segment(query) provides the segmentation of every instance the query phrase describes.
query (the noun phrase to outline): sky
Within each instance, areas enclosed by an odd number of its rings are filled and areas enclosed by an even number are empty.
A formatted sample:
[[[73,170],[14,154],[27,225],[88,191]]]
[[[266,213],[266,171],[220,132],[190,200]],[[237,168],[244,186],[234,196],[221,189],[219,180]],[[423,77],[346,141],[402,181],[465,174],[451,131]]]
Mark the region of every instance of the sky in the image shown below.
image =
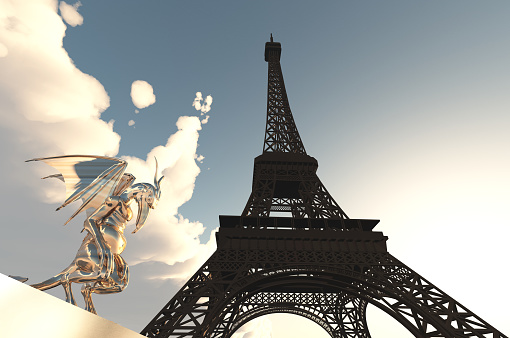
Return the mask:
[[[106,1],[0,0],[0,155],[2,231],[0,238],[0,273],[30,277],[29,282],[40,282],[58,273],[71,262],[84,236],[81,232],[84,216],[62,226],[78,205],[55,212],[66,196],[62,182],[39,179],[55,171],[44,164],[24,161],[38,157],[81,154],[114,156],[126,159],[138,182],[152,182],[155,155],[164,178],[161,201],[143,229],[132,235],[133,223],[126,230],[127,246],[123,254],[131,269],[130,285],[120,294],[93,297],[98,314],[139,333],[204,261],[214,252],[218,215],[240,215],[251,191],[253,159],[262,153],[266,110],[267,66],[262,53],[271,33],[282,46],[281,63],[293,116],[308,154],[319,160],[318,177],[349,217],[382,220],[375,229],[389,237],[388,250],[397,258],[505,334],[509,335],[507,279],[510,191],[510,42],[509,1],[324,1],[319,4],[306,1],[224,1],[118,0]],[[290,315],[272,315],[253,320],[238,331],[235,338],[286,337],[292,333],[296,337],[328,337],[315,323]],[[368,310],[369,329],[374,338],[411,336],[374,307]],[[59,287],[47,292],[64,300],[64,291]],[[78,287],[74,288],[76,298],[83,307]]]

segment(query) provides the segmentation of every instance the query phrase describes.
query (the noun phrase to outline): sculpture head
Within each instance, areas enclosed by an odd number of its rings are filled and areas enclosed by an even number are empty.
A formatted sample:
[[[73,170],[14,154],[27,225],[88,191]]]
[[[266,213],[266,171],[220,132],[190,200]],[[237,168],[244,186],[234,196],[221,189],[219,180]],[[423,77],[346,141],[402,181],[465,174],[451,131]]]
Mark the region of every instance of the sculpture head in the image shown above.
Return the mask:
[[[141,229],[145,223],[151,209],[155,209],[159,201],[161,194],[160,184],[164,177],[163,175],[158,181],[157,176],[158,166],[156,160],[156,170],[154,178],[154,185],[147,183],[138,183],[133,185],[127,189],[124,192],[128,198],[133,198],[137,202],[138,206],[138,214],[136,222],[136,227],[133,233],[135,233]]]

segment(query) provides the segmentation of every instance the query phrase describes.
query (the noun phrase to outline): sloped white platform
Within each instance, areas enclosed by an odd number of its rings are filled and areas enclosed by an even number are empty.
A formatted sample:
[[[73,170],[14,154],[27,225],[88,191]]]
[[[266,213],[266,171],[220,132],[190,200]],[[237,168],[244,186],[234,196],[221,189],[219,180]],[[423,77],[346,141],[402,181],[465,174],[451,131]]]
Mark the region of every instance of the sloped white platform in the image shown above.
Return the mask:
[[[30,338],[34,337],[41,338],[103,338],[141,338],[141,335],[103,318],[92,314],[84,310],[8,277],[0,273],[0,338]]]

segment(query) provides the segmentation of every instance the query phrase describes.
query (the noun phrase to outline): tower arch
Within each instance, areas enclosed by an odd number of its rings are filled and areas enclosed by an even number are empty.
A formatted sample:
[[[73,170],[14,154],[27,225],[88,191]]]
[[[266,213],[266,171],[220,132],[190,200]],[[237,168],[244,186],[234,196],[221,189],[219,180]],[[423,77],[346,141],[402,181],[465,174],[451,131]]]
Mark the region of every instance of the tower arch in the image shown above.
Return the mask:
[[[264,271],[265,276],[259,276],[219,305],[222,311],[214,315],[215,320],[207,325],[213,329],[209,332],[202,332],[205,337],[229,337],[240,327],[251,320],[264,315],[274,313],[293,313],[312,320],[322,327],[333,338],[362,337],[370,338],[366,317],[366,308],[368,303],[377,307],[395,319],[416,337],[451,337],[458,334],[442,325],[440,317],[429,316],[409,297],[409,293],[400,294],[386,290],[378,283],[361,278],[361,274],[355,276],[347,270],[325,271],[318,267],[314,269],[301,269],[297,267],[289,267],[287,271],[279,269]],[[391,297],[399,307],[392,307],[388,301]],[[298,289],[307,289],[312,292],[297,292]],[[412,314],[412,316],[404,316],[403,312]],[[326,288],[327,292],[320,292]]]

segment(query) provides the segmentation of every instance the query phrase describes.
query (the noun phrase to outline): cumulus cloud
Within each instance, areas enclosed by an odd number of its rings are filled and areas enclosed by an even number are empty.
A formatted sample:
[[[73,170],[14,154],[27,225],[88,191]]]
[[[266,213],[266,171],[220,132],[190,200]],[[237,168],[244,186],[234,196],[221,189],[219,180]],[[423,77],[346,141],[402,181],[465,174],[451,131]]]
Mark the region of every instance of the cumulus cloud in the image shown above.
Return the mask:
[[[15,154],[14,148],[23,147],[24,157],[29,154],[40,155],[54,155],[73,151],[109,155],[115,155],[118,150],[120,138],[113,130],[113,121],[108,123],[100,119],[100,115],[109,105],[109,97],[103,86],[93,77],[78,70],[63,47],[66,26],[56,14],[56,9],[52,0],[40,1],[21,0],[0,5],[0,39],[9,51],[9,57],[2,60],[0,64],[0,126],[10,131],[13,143],[8,151]],[[94,130],[94,138],[90,138],[90,130]]]
[[[214,252],[216,249],[216,240],[215,235],[219,228],[215,228],[211,233],[206,243],[197,245],[194,247],[195,251],[194,255],[187,259],[170,264],[166,263],[161,260],[153,260],[137,264],[132,266],[139,267],[158,265],[159,269],[154,269],[150,271],[146,271],[145,279],[151,281],[165,281],[169,280],[173,282],[177,285],[183,285],[204,263]]]
[[[201,92],[197,92],[194,100],[192,105],[196,110],[201,111],[201,115],[203,115],[209,112],[210,111],[213,100],[213,98],[209,95],[207,96],[205,100],[204,100]],[[204,122],[207,123],[207,122],[208,121]],[[203,103],[201,102],[204,101]]]
[[[201,92],[197,92],[194,100],[192,106],[194,106],[196,110],[201,110],[202,106],[201,101],[203,101],[202,93]]]
[[[121,138],[114,130],[114,121],[101,121],[101,114],[110,104],[108,94],[99,81],[77,68],[63,47],[63,40],[67,27],[58,14],[57,2],[53,0],[17,0],[10,2],[0,1],[0,41],[9,55],[0,61],[0,141],[0,170],[4,189],[10,193],[1,199],[4,223],[13,225],[4,228],[0,244],[0,264],[3,273],[28,276],[32,282],[41,281],[59,272],[74,256],[83,236],[80,232],[85,215],[78,216],[65,228],[61,226],[79,206],[74,203],[58,212],[53,211],[64,200],[65,188],[59,180],[39,180],[44,176],[55,173],[55,169],[41,163],[23,163],[27,159],[68,154],[87,154],[117,156]],[[182,116],[177,121],[175,130],[166,143],[151,150],[144,159],[133,157],[124,157],[129,163],[127,170],[137,176],[137,182],[152,182],[155,168],[154,155],[159,161],[159,175],[166,175],[162,185],[162,196],[158,208],[152,211],[144,228],[135,234],[129,234],[134,228],[134,222],[128,225],[126,235],[128,244],[123,256],[132,268],[132,281],[122,298],[137,302],[140,298],[155,299],[154,293],[161,294],[162,290],[152,291],[153,284],[175,285],[184,283],[216,249],[214,232],[200,240],[206,229],[203,224],[179,214],[179,208],[192,197],[196,179],[200,172],[197,152],[199,132],[202,128],[201,118],[194,116]],[[146,322],[148,318],[126,323],[126,314],[111,302],[110,297],[96,297],[95,301],[102,316],[133,328]],[[130,315],[142,318],[152,311],[151,304],[130,310]],[[62,299],[65,295],[59,287],[48,292]],[[137,94],[132,95],[135,104]],[[134,204],[135,220],[137,211]]]
[[[135,121],[133,120],[129,120],[128,123],[129,126],[134,126],[135,125]]]
[[[155,103],[156,98],[153,92],[153,88],[148,82],[140,80],[132,82],[131,91],[131,96],[133,103],[136,107],[140,109],[145,108]]]
[[[84,217],[77,217],[65,229],[56,225],[63,224],[77,206],[70,205],[57,213],[45,203],[61,203],[65,195],[64,187],[59,180],[42,180],[38,178],[55,173],[54,169],[41,163],[23,163],[27,159],[68,154],[87,154],[117,156],[121,137],[113,131],[114,121],[104,122],[100,114],[109,107],[109,97],[104,87],[94,77],[79,71],[63,47],[66,26],[59,15],[55,0],[19,0],[10,2],[0,2],[0,40],[10,54],[0,64],[0,143],[4,145],[0,150],[0,169],[5,190],[11,192],[2,199],[4,223],[15,225],[4,229],[4,236],[0,236],[0,251],[10,253],[0,256],[2,272],[27,275],[34,281],[42,280],[62,269],[74,255],[82,238],[79,232]],[[129,163],[128,172],[132,172],[139,182],[152,182],[155,168],[154,156],[158,157],[160,174],[164,175],[161,203],[151,214],[145,227],[133,236],[127,233],[128,245],[125,258],[132,265],[154,264],[158,262],[169,267],[164,273],[158,271],[149,277],[181,280],[190,276],[216,248],[213,233],[203,245],[199,238],[206,229],[199,221],[190,220],[179,214],[178,208],[191,198],[200,169],[196,163],[199,131],[203,127],[198,117],[183,116],[178,119],[176,132],[170,136],[166,144],[152,149],[145,159],[125,157]],[[37,257],[24,255],[28,246],[32,252],[41,252]],[[137,103],[137,89],[132,95]],[[62,296],[60,288],[55,294]],[[26,239],[27,231],[32,234]]]
[[[41,165],[23,165],[21,170],[12,170],[11,163],[23,164],[26,159],[67,154],[92,154],[114,156],[119,152],[120,136],[113,131],[114,121],[106,122],[100,119],[101,114],[109,105],[109,98],[103,86],[94,78],[78,70],[62,46],[66,26],[56,14],[57,9],[51,0],[34,2],[30,0],[19,0],[8,6],[0,4],[0,39],[9,49],[9,57],[0,62],[0,127],[4,128],[0,136],[2,143],[11,145],[0,150],[3,161],[0,165],[5,179],[19,182],[21,177],[38,178],[54,171]],[[127,171],[133,173],[139,182],[152,182],[155,168],[154,155],[158,158],[160,170],[166,177],[162,184],[162,197],[159,208],[154,211],[144,229],[130,238],[129,261],[135,263],[159,261],[169,264],[188,262],[191,267],[199,252],[210,253],[214,243],[201,244],[199,237],[206,228],[199,222],[186,219],[178,213],[178,208],[192,197],[196,178],[200,171],[196,161],[199,133],[203,126],[197,116],[181,116],[176,123],[177,131],[170,136],[166,144],[152,149],[145,160],[134,157],[123,157],[130,163]],[[139,109],[155,102],[152,88],[146,81],[135,81],[132,86],[132,99]],[[32,180],[25,180],[23,184],[32,184],[43,190],[38,197],[47,202],[54,202],[63,192],[57,181],[37,184]]]
[[[78,25],[82,25],[83,23],[83,17],[82,15],[78,13],[78,8],[82,5],[80,1],[76,2],[74,5],[70,5],[63,1],[61,1],[59,7],[62,18],[71,26],[75,27]]]
[[[258,318],[257,318],[250,321],[237,330],[233,335],[232,338],[272,338],[272,324],[269,318],[263,316]]]
[[[0,42],[0,57],[6,57],[8,54],[8,50],[6,46]]]
[[[3,221],[14,227],[3,227],[3,234],[0,238],[0,264],[3,273],[17,271],[34,279],[42,280],[50,274],[57,273],[66,263],[58,259],[65,254],[73,255],[80,243],[72,242],[65,235],[79,236],[76,240],[81,241],[79,230],[74,233],[56,225],[63,224],[73,211],[74,206],[57,214],[52,206],[44,204],[54,202],[59,195],[61,203],[66,191],[59,180],[39,180],[44,176],[54,173],[53,168],[37,163],[25,163],[27,159],[68,154],[90,154],[112,156],[118,154],[120,136],[113,131],[114,121],[106,122],[100,119],[102,113],[109,105],[109,97],[104,87],[94,77],[79,71],[63,47],[63,40],[67,27],[58,14],[57,2],[52,0],[18,0],[13,1],[0,1],[0,40],[8,49],[10,55],[0,60],[0,145],[0,169],[3,187],[10,193],[1,198]],[[21,242],[30,249],[30,256],[44,257],[45,263],[23,258]]]
[[[213,100],[211,96],[209,94],[204,101],[204,106],[202,108],[202,112],[206,113],[207,112],[210,110],[210,106],[211,106]]]
[[[131,173],[136,177],[138,182],[153,182],[156,167],[154,158],[157,158],[160,172],[165,178],[161,185],[162,192],[160,201],[157,209],[153,210],[144,228],[138,232],[129,243],[130,247],[129,254],[126,259],[133,264],[154,261],[158,261],[171,265],[177,262],[184,262],[195,258],[198,252],[212,253],[211,249],[215,243],[201,244],[199,237],[205,229],[202,223],[184,218],[178,212],[178,208],[192,197],[196,178],[201,171],[196,162],[199,132],[202,128],[199,118],[194,116],[181,116],[176,123],[178,131],[170,136],[165,146],[157,146],[149,152],[145,160],[127,156],[123,157],[128,163],[127,171]],[[149,247],[146,243],[151,243]]]

